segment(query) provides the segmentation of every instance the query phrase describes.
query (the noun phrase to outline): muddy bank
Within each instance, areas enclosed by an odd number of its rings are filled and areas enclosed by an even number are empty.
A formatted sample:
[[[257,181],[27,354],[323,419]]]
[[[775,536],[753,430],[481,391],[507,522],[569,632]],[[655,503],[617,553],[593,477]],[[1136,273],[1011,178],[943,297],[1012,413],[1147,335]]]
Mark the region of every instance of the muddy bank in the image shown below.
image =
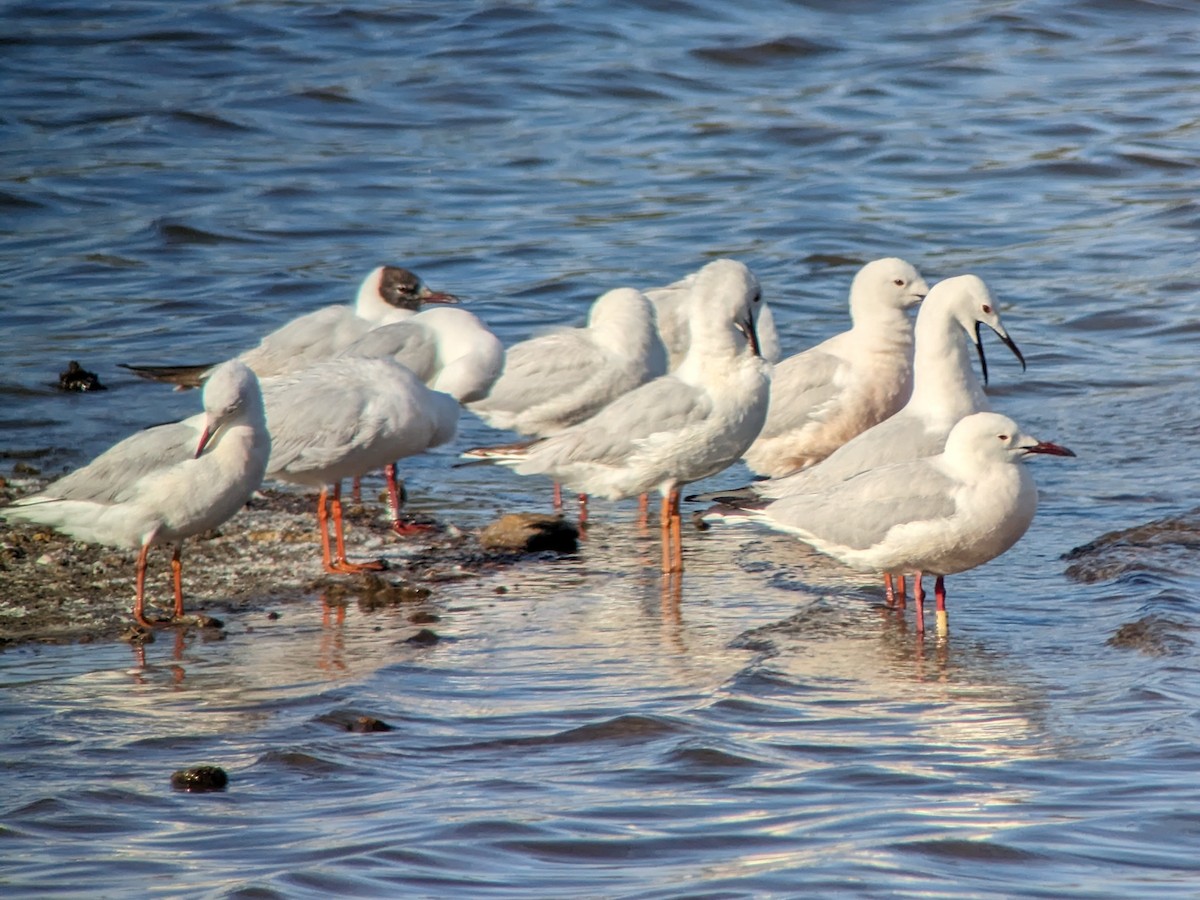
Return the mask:
[[[386,505],[346,503],[347,553],[352,560],[384,559],[387,571],[358,575],[327,575],[322,568],[315,519],[315,497],[265,487],[240,513],[220,528],[188,540],[183,547],[185,611],[219,619],[268,612],[284,602],[315,602],[322,597],[332,604],[384,605],[427,602],[443,582],[465,579],[530,558],[524,547],[485,548],[477,535],[445,522],[424,521],[430,527],[414,535],[398,536],[391,530]],[[131,619],[137,553],[78,542],[42,526],[0,522],[0,648],[23,642],[84,642],[97,640],[140,639]],[[169,547],[152,550],[146,583],[147,605],[168,613],[172,602]],[[31,480],[0,485],[0,507],[43,486]]]

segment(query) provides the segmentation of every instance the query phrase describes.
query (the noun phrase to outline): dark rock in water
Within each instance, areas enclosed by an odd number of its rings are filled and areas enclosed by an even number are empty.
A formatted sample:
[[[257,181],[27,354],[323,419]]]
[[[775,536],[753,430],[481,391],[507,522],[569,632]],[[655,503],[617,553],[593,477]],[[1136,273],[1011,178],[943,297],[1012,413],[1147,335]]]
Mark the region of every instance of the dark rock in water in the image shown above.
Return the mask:
[[[578,548],[578,530],[559,516],[522,513],[506,515],[486,527],[479,537],[482,545],[485,549],[524,553],[548,551],[559,553],[575,553]]]
[[[171,779],[171,784],[174,789],[189,792],[207,792],[224,790],[228,782],[228,776],[222,768],[215,766],[198,766],[193,768],[179,770],[173,773]]]
[[[431,646],[439,642],[440,638],[436,633],[431,630],[423,628],[415,634],[406,639],[405,643],[421,646]]]
[[[1105,644],[1114,648],[1135,650],[1151,656],[1162,656],[1185,651],[1193,643],[1179,632],[1192,630],[1186,623],[1156,615],[1148,615],[1136,621],[1123,624]]]
[[[408,617],[409,622],[415,624],[431,624],[440,621],[440,616],[428,611],[417,611]]]
[[[1111,579],[1132,571],[1149,571],[1188,574],[1194,569],[1195,554],[1200,548],[1200,510],[1194,510],[1181,516],[1171,517],[1108,533],[1065,554],[1062,559],[1070,563],[1066,570],[1067,576],[1080,582],[1089,583]]]
[[[369,733],[391,731],[394,727],[375,717],[348,710],[334,710],[317,717],[316,721],[325,724],[331,725],[345,731],[357,733]]]
[[[60,373],[58,387],[63,391],[84,392],[107,390],[96,374],[83,369],[77,361],[70,361],[66,370]]]

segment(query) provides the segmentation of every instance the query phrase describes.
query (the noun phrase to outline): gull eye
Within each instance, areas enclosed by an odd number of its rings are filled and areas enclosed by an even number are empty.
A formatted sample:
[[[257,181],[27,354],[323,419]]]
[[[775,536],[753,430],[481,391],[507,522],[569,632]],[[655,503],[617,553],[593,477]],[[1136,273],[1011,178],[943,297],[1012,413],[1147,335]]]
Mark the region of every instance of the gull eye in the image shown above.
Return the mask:
[[[983,313],[987,314],[991,314],[993,310],[991,306],[985,303],[982,308]]]
[[[1008,441],[1010,436],[1003,434],[1002,435],[998,435],[998,439],[1002,441]]]
[[[893,281],[894,285],[899,287],[903,287],[905,283],[903,279],[898,278]]]

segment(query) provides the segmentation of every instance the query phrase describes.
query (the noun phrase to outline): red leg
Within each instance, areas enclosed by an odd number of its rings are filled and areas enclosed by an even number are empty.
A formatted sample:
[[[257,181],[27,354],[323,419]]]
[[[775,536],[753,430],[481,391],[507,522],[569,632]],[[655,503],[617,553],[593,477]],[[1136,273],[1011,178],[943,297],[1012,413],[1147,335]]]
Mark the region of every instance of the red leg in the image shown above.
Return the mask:
[[[334,487],[331,503],[331,513],[333,520],[336,551],[336,571],[343,573],[355,573],[365,571],[378,571],[385,568],[384,564],[379,560],[363,563],[352,563],[347,560],[344,545],[344,529],[342,517],[340,481]]]
[[[181,543],[176,543],[171,563],[175,605],[175,617],[180,618],[184,615],[182,583]]]
[[[352,487],[351,498],[355,504],[361,504],[362,500],[361,487],[361,478],[357,476],[352,479]]]
[[[393,516],[392,529],[396,534],[404,536],[429,531],[432,526],[401,522],[401,511],[403,503],[400,487],[396,474],[396,463],[385,466],[385,474],[390,504]]]
[[[648,526],[649,506],[649,495],[643,492],[639,497],[639,515],[637,523],[639,527],[644,528]]]
[[[887,607],[893,607],[895,602],[893,582],[893,577],[891,572],[884,573],[885,595],[885,602]]]
[[[918,570],[915,574],[914,593],[914,605],[916,621],[916,632],[921,636],[924,632],[923,607],[925,595],[922,584],[922,573]]]
[[[579,522],[580,526],[586,525],[588,520],[588,496],[585,492],[578,495],[580,512],[579,515]]]
[[[896,607],[899,609],[905,609],[907,604],[906,587],[906,579],[904,575],[899,575],[896,581]]]
[[[561,510],[563,506],[561,484],[555,481],[554,485],[553,502],[553,506],[555,510]]]
[[[327,503],[328,491],[324,486],[319,493],[317,515],[322,547],[323,566],[328,573],[337,573],[338,569],[334,566],[332,557],[328,524],[328,516]]]

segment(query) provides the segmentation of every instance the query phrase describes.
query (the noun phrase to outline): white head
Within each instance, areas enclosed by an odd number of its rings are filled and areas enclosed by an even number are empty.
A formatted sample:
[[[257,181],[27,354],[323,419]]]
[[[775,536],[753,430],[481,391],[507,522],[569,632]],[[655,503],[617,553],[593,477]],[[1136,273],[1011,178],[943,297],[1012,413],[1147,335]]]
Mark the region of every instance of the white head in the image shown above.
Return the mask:
[[[940,331],[949,323],[957,322],[968,335],[978,351],[985,385],[988,377],[986,358],[980,335],[981,326],[987,324],[1009,348],[1025,368],[1025,361],[1019,349],[1010,337],[1002,324],[997,305],[989,289],[982,279],[972,273],[941,280],[930,289],[917,317],[916,328],[917,353],[921,353],[923,345],[933,347],[937,345]]]
[[[223,426],[239,422],[248,422],[266,428],[263,399],[258,379],[252,370],[236,358],[218,365],[205,381],[202,393],[202,399],[206,421],[195,456],[199,457]]]
[[[892,257],[875,260],[864,265],[854,277],[850,291],[850,306],[852,317],[857,319],[859,315],[871,315],[874,311],[891,309],[902,310],[913,306],[922,301],[929,291],[927,284],[915,267],[902,259]]]
[[[947,457],[965,463],[975,460],[985,460],[989,462],[1018,462],[1034,454],[1065,456],[1076,456],[1071,450],[1053,443],[1040,441],[1022,432],[1017,424],[1007,416],[992,412],[980,412],[965,417],[956,424],[948,436],[944,451]]]
[[[756,313],[762,305],[762,293],[757,279],[743,263],[727,259],[719,259],[704,266],[698,273],[688,301],[688,318],[691,337],[689,360],[696,354],[705,354],[723,345],[730,346],[734,355],[740,356],[747,348],[753,355],[761,357],[755,325]]]

